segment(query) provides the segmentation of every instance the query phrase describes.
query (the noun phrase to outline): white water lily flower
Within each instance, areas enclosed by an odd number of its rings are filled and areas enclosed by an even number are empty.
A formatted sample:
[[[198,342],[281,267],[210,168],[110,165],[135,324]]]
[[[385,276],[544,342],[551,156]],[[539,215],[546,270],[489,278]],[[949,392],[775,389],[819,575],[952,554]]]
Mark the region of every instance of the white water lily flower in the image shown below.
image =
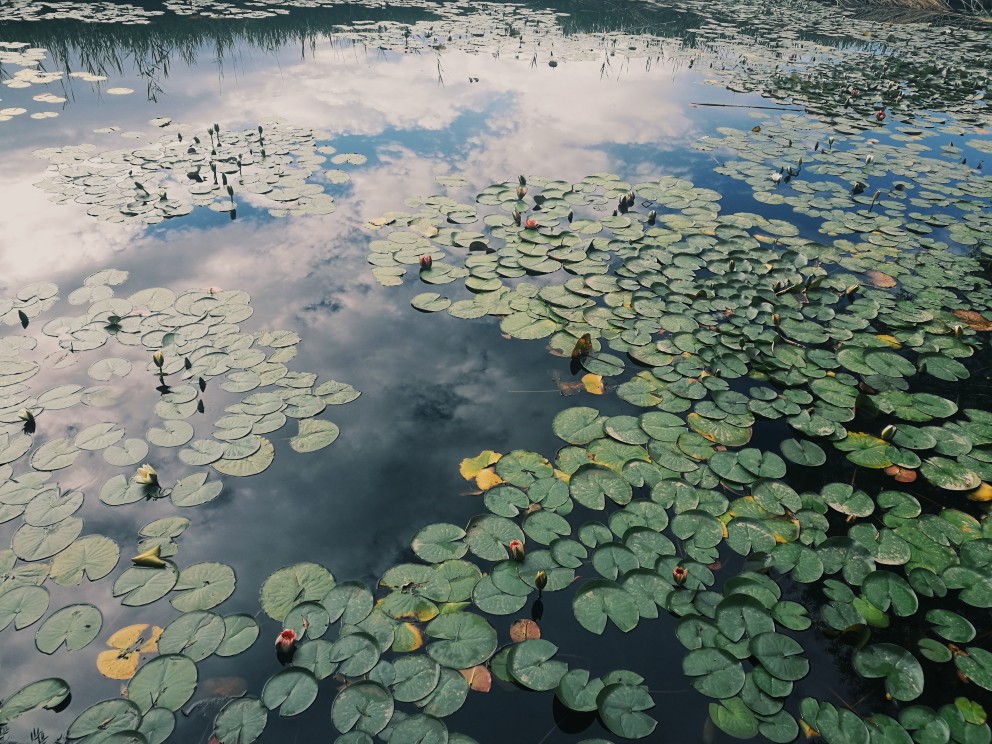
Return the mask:
[[[781,173],[775,172],[771,174],[771,178],[772,182],[777,184],[781,181],[782,177]]]
[[[160,369],[164,366],[164,354],[160,351],[155,351],[152,356],[153,361],[156,366]]]
[[[148,464],[144,464],[138,468],[136,473],[132,480],[139,485],[156,485],[158,482],[157,474],[154,468]]]
[[[28,409],[25,408],[18,411],[17,415],[19,419],[25,422],[30,422],[34,420],[34,414]]]

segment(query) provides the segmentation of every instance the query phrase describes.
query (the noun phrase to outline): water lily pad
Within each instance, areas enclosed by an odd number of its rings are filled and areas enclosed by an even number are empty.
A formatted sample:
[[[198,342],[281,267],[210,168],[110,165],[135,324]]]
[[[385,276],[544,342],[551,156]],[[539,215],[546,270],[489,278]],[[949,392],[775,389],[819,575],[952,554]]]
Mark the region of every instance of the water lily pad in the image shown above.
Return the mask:
[[[354,730],[373,736],[379,733],[389,722],[393,715],[394,705],[393,697],[385,687],[373,681],[359,681],[343,689],[334,700],[331,711],[331,719],[338,732],[345,733]]]
[[[496,632],[483,617],[469,613],[461,613],[440,615],[429,623],[425,629],[426,635],[439,640],[428,645],[427,652],[433,659],[442,665],[456,669],[464,669],[487,661],[496,649],[497,643]]]
[[[537,690],[550,690],[556,688],[568,669],[566,663],[552,659],[559,649],[556,645],[544,639],[529,639],[516,644],[511,649],[508,659],[508,669],[514,680],[528,689]]]
[[[295,605],[303,601],[320,601],[331,589],[335,583],[333,576],[323,567],[317,564],[304,562],[280,569],[268,577],[262,586],[260,594],[261,605],[266,614],[273,619],[281,622]]]
[[[280,715],[285,717],[297,715],[309,708],[316,698],[318,690],[318,681],[311,671],[292,667],[283,670],[268,679],[262,691],[261,698],[263,704],[270,710],[278,709]]]
[[[235,591],[235,572],[228,566],[222,563],[207,562],[190,565],[182,569],[173,591],[182,592],[169,601],[177,609],[183,612],[190,612],[196,610],[206,610],[216,606],[224,601]]]
[[[53,709],[58,707],[69,697],[70,691],[68,683],[59,678],[48,678],[28,684],[8,697],[0,707],[0,726],[6,726],[21,715],[37,708]]]
[[[139,668],[127,686],[128,699],[137,704],[144,714],[154,706],[174,711],[182,707],[192,696],[197,682],[197,671],[195,663],[188,657],[180,654],[165,654],[152,659]]]
[[[228,702],[215,718],[213,728],[213,734],[221,744],[251,744],[256,741],[263,731],[267,722],[267,710],[260,700],[253,698],[244,698]]]
[[[338,426],[331,422],[317,419],[301,419],[298,423],[300,432],[290,440],[290,445],[296,452],[312,452],[328,446],[336,440],[340,432]]]
[[[647,737],[654,732],[658,722],[643,712],[655,706],[648,691],[643,686],[614,683],[605,686],[597,698],[597,709],[604,724],[610,731],[621,737],[635,739]]]
[[[922,667],[913,655],[901,647],[887,643],[880,643],[870,645],[856,652],[853,658],[853,664],[858,673],[869,678],[884,677],[886,690],[894,699],[905,701],[913,700],[922,693],[924,684],[924,675]]]

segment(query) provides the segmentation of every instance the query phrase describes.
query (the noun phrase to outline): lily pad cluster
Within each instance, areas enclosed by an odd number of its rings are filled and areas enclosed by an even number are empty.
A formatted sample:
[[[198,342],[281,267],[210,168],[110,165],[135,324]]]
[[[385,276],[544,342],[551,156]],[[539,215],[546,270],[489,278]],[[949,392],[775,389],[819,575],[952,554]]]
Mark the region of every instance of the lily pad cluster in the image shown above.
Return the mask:
[[[923,138],[936,134],[926,127],[914,129],[903,127],[897,142],[885,143],[859,135],[848,136],[834,132],[827,124],[792,114],[765,118],[749,132],[721,127],[722,138],[706,138],[696,146],[703,151],[732,148],[740,157],[718,166],[717,172],[747,182],[757,200],[770,205],[786,204],[799,214],[817,218],[819,232],[831,237],[846,236],[834,241],[832,253],[819,256],[853,271],[880,272],[907,279],[906,290],[914,294],[959,286],[970,302],[986,303],[965,275],[975,272],[975,264],[956,260],[946,273],[925,270],[921,264],[929,258],[945,254],[950,245],[987,255],[992,251],[992,223],[985,207],[992,196],[992,177],[983,171],[979,162],[969,164],[953,141],[940,147],[935,156]],[[952,304],[945,294],[936,306]],[[869,275],[875,283],[886,281]],[[927,281],[919,284],[916,274]]]
[[[89,204],[88,215],[111,222],[140,222],[151,224],[188,214],[198,205],[220,212],[235,213],[239,200],[267,208],[271,216],[325,215],[335,211],[334,198],[324,192],[324,183],[343,183],[351,179],[347,172],[334,167],[322,172],[319,167],[333,154],[332,165],[365,163],[364,155],[337,152],[333,146],[319,143],[320,133],[274,121],[237,134],[215,125],[201,132],[162,117],[149,122],[168,132],[156,141],[136,147],[96,153],[93,144],[39,150],[34,154],[49,161],[56,168],[54,176],[34,184],[51,194],[53,201]]]
[[[163,15],[164,11],[150,10],[143,7],[126,3],[108,2],[74,2],[70,0],[39,0],[39,2],[23,3],[9,3],[0,8],[0,22],[36,21],[69,19],[89,23],[125,24],[129,25],[148,24],[152,18]]]
[[[479,581],[472,599],[486,612],[514,611],[539,570],[549,590],[568,587],[577,568],[589,564],[601,576],[575,589],[575,618],[590,631],[601,634],[609,621],[625,632],[663,610],[680,618],[676,634],[688,650],[682,668],[699,691],[718,700],[709,709],[714,724],[736,736],[792,741],[800,725],[784,706],[810,664],[795,636],[816,624],[861,637],[850,663],[866,679],[885,677],[889,698],[909,703],[922,695],[926,664],[955,662],[972,683],[988,691],[981,646],[951,647],[933,639],[919,647],[900,645],[899,624],[971,623],[990,602],[980,556],[992,526],[971,504],[990,498],[992,418],[981,408],[961,409],[944,388],[970,376],[969,359],[985,345],[966,321],[965,302],[979,314],[989,310],[989,285],[977,263],[933,241],[898,259],[905,288],[842,269],[858,247],[824,246],[790,223],[749,213],[720,214],[720,194],[674,178],[631,184],[605,173],[573,183],[528,177],[487,187],[469,204],[438,195],[406,201],[411,212],[390,212],[368,226],[388,234],[370,243],[372,270],[385,283],[398,283],[419,254],[419,279],[434,286],[462,280],[472,299],[414,298],[415,308],[463,317],[497,316],[507,338],[550,338],[550,348],[585,370],[615,380],[617,396],[644,413],[609,417],[583,406],[566,409],[554,419],[554,432],[567,443],[552,462],[535,453],[483,454],[462,471],[482,489],[490,515],[471,521],[461,541],[472,554],[494,561],[512,540],[540,545],[520,564],[508,559]],[[940,710],[912,705],[912,715],[882,723],[853,715],[854,738],[833,738],[831,705],[803,703],[802,722],[831,741],[868,740],[870,729],[905,730],[952,718],[957,742],[990,735],[983,716],[966,718],[952,696]],[[435,526],[436,540],[415,539],[414,550],[425,560],[462,557],[454,528]],[[796,491],[784,478],[821,468],[851,472],[855,482],[825,482],[818,491]],[[743,555],[753,567],[716,588],[713,566],[729,551]],[[819,610],[781,597],[790,584],[810,584],[830,598]],[[856,203],[817,217],[871,220],[865,207]],[[938,508],[934,511],[902,486],[919,476]],[[755,446],[780,426],[779,453]],[[948,274],[936,282],[931,268],[938,259]],[[507,569],[521,584],[502,580]]]
[[[849,134],[879,127],[886,116],[908,123],[931,111],[954,115],[967,124],[989,123],[990,111],[985,96],[990,71],[987,62],[987,28],[964,17],[940,27],[925,20],[892,24],[857,18],[854,10],[806,3],[716,6],[688,1],[677,6],[700,15],[702,23],[690,33],[695,45],[702,49],[702,60],[715,58],[706,71],[716,76],[706,81],[737,92],[756,92],[779,102],[803,107],[806,112]]]
[[[268,435],[295,418],[299,428],[288,444],[299,453],[329,446],[340,434],[337,425],[319,416],[327,406],[347,403],[360,395],[351,385],[288,369],[301,337],[289,331],[242,332],[240,326],[253,312],[246,292],[213,288],[178,293],[160,286],[117,297],[117,288],[129,278],[126,272],[110,269],[93,273],[66,298],[70,306],[85,306],[82,314],[54,316],[40,325],[41,337],[32,335],[42,313],[53,310],[60,299],[56,285],[42,282],[21,288],[14,297],[0,299],[3,322],[28,332],[6,335],[0,342],[0,522],[20,521],[8,549],[0,551],[0,632],[36,628],[35,645],[43,654],[84,649],[101,634],[104,617],[97,606],[76,600],[55,608],[47,583],[72,588],[113,575],[113,594],[126,606],[144,606],[167,596],[182,615],[162,630],[133,625],[111,636],[97,668],[113,678],[129,679],[129,701],[110,701],[83,713],[70,730],[70,737],[86,737],[113,719],[114,730],[140,730],[143,741],[163,742],[174,726],[173,713],[188,700],[196,683],[195,662],[209,655],[232,656],[249,648],[258,634],[258,625],[250,615],[220,615],[210,611],[234,593],[236,572],[224,563],[175,564],[179,537],[192,522],[186,517],[159,518],[139,528],[131,567],[117,571],[122,549],[115,540],[100,534],[84,534],[84,520],[77,515],[87,494],[52,479],[59,470],[70,483],[75,469],[92,465],[99,452],[102,469],[121,469],[100,487],[98,498],[107,507],[167,498],[178,508],[194,507],[217,498],[224,482],[199,469],[208,465],[223,476],[250,476],[266,470],[275,455]],[[161,422],[142,432],[130,432],[117,419],[92,423],[93,413],[117,405],[135,367],[158,397],[153,409]],[[68,697],[67,685],[56,677],[4,692],[0,720],[5,723],[35,707],[56,707]],[[78,364],[85,384],[66,382],[66,374]],[[146,462],[182,462],[160,473]],[[60,384],[45,388],[45,376],[59,370]],[[159,654],[138,668],[143,654]],[[96,353],[112,345],[115,355]],[[222,401],[223,415],[210,414]]]

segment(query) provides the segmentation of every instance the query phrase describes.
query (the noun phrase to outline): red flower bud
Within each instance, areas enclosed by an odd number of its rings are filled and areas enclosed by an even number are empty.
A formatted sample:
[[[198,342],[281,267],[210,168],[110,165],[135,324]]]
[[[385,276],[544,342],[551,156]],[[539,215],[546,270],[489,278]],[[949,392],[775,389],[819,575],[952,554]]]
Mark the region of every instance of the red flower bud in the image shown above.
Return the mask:
[[[275,644],[276,651],[280,654],[287,654],[291,652],[296,642],[296,634],[294,630],[290,629],[284,629],[277,637]]]
[[[523,561],[525,554],[524,546],[522,542],[518,540],[512,540],[508,545],[511,558],[517,561]]]
[[[432,265],[432,257],[428,254],[424,254],[419,259],[419,265],[421,270],[429,270]]]
[[[683,584],[687,577],[687,573],[686,569],[681,566],[675,566],[672,571],[672,575],[674,580],[677,584]]]
[[[878,121],[883,121],[886,117],[886,115],[884,111],[880,110],[875,113],[875,116]]]

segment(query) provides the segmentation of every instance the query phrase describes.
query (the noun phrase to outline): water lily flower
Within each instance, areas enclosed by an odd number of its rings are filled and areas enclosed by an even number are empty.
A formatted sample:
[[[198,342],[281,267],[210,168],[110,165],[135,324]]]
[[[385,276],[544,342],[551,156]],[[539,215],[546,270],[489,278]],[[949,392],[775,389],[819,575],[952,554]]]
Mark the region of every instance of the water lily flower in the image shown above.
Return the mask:
[[[164,364],[164,355],[161,350],[153,352],[152,359],[157,368],[162,369]]]
[[[275,643],[275,647],[278,654],[289,654],[294,648],[297,638],[295,631],[291,629],[284,629],[277,637]]]
[[[535,584],[539,591],[544,589],[546,587],[548,579],[546,572],[540,570],[535,573]]]
[[[135,475],[132,479],[136,484],[147,486],[153,486],[158,484],[158,478],[155,470],[150,464],[144,464],[138,468]]]
[[[511,540],[508,545],[511,558],[517,561],[523,561],[525,554],[524,544],[519,540]]]
[[[23,408],[18,411],[17,415],[20,420],[26,423],[30,423],[34,421],[35,417],[33,413],[27,408]]]
[[[538,221],[532,218],[528,218],[524,223],[524,227],[528,229],[536,229],[539,225]]]
[[[427,270],[431,269],[432,263],[432,257],[428,253],[419,257],[419,265],[421,270]]]
[[[672,576],[675,582],[680,585],[684,583],[687,577],[687,572],[685,568],[681,566],[675,566],[672,571]]]
[[[516,195],[518,200],[522,200],[526,195],[528,190],[525,185],[519,185],[516,190]]]
[[[896,426],[891,424],[884,427],[881,432],[880,438],[885,441],[890,441],[894,436],[896,434],[897,428]]]
[[[782,176],[781,173],[777,172],[773,172],[771,176],[771,178],[772,182],[777,184],[782,180]]]
[[[875,117],[879,122],[883,121],[886,117],[885,111],[884,110],[880,110],[875,113]]]

